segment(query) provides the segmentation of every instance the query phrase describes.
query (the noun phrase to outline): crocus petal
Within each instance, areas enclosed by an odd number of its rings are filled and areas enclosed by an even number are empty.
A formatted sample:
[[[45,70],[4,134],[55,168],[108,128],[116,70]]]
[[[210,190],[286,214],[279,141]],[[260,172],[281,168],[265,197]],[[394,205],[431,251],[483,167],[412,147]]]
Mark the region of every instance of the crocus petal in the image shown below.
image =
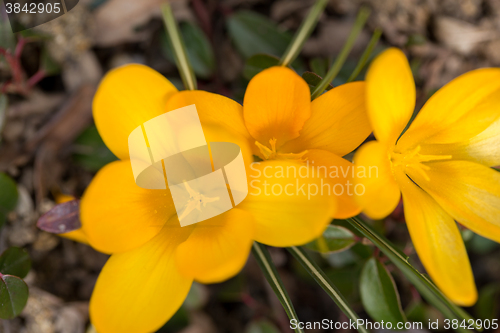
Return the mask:
[[[175,256],[177,266],[181,273],[198,281],[204,283],[212,283],[224,281],[238,273],[242,268],[246,262],[252,245],[254,230],[254,223],[251,213],[236,208],[210,219],[197,224],[188,239],[178,246]]]
[[[247,197],[238,207],[252,213],[256,225],[255,240],[268,245],[281,247],[304,244],[318,237],[324,230],[331,220],[335,213],[337,204],[334,198],[326,193],[321,195],[323,180],[318,176],[313,177],[311,168],[301,163],[281,160],[274,160],[252,164],[250,174],[249,193]]]
[[[98,250],[107,253],[123,252],[136,248],[151,239],[158,233],[169,218],[175,214],[175,208],[169,190],[147,190],[136,185],[132,172],[130,161],[117,161],[107,165],[98,172],[85,192],[81,202],[81,210],[80,214],[83,229],[91,245]]]
[[[461,235],[453,218],[440,207],[436,201],[410,181],[406,176],[402,174],[401,179],[405,216],[410,235],[418,255],[428,273],[442,292],[455,303],[462,306],[471,306],[477,301],[477,293],[471,268],[467,254]]]
[[[434,144],[422,145],[421,154],[436,155],[442,154],[451,155],[454,160],[467,160],[489,166],[500,166],[500,118],[499,118],[487,128],[487,129],[470,139],[456,143],[446,144]]]
[[[500,173],[493,169],[470,161],[446,161],[427,163],[430,169],[425,171],[430,180],[425,180],[423,174],[411,169],[407,171],[410,178],[429,194],[458,222],[484,237],[500,242]]]
[[[243,108],[240,104],[229,98],[220,95],[202,91],[182,91],[172,96],[168,101],[166,105],[166,111],[171,111],[189,105],[195,104],[203,127],[206,125],[216,125],[230,133],[235,133],[244,138],[251,140],[250,134],[246,128],[243,117]],[[209,140],[212,138],[206,138]]]
[[[145,244],[138,248],[128,252],[112,255],[104,267],[97,281],[90,303],[90,318],[97,331],[101,333],[147,333],[156,331],[175,313],[182,304],[192,284],[192,279],[185,277],[179,273],[175,264],[174,253],[177,246],[187,238],[193,228],[189,227],[181,228],[178,224],[177,218],[172,218],[165,226],[158,235]]]
[[[362,195],[357,195],[356,199],[365,214],[374,219],[380,219],[385,217],[391,213],[396,207],[400,200],[400,189],[392,173],[389,157],[388,149],[385,144],[375,141],[371,141],[359,147],[361,148],[355,153],[354,160],[356,167],[356,175],[355,180],[356,186],[362,185],[364,192]]]
[[[338,202],[338,209],[332,217],[342,219],[354,216],[360,213],[361,208],[356,201],[355,196],[354,180],[355,166],[349,161],[328,151],[316,149],[311,149],[305,156],[307,159],[307,164],[313,168],[316,174],[320,175],[331,186],[325,186],[323,189],[336,198]]]
[[[286,142],[299,136],[299,132],[302,128],[305,121],[309,118],[311,113],[310,92],[308,85],[302,78],[289,68],[283,67],[272,67],[261,72],[252,78],[245,93],[243,106],[245,123],[247,128],[254,139],[265,145],[269,145],[269,140],[276,139],[276,148],[280,147]]]
[[[403,150],[420,144],[449,143],[461,142],[482,132],[500,117],[500,68],[485,68],[468,72],[451,81],[432,96],[421,110],[407,131],[401,138],[397,145]]]
[[[368,115],[375,135],[378,140],[393,145],[406,126],[412,115],[415,106],[416,92],[415,85],[410,67],[406,57],[403,52],[395,48],[390,48],[377,57],[372,63],[366,76],[367,102]]]
[[[298,153],[305,150],[314,149],[320,149],[329,151],[339,156],[343,156],[349,153],[359,146],[370,134],[371,129],[367,114],[365,96],[365,83],[360,81],[342,85],[331,90],[323,94],[314,100],[311,105],[311,116],[305,123],[301,131],[299,137],[285,144],[280,150],[286,152]]]
[[[177,91],[174,85],[160,74],[147,66],[137,64],[133,64],[117,68],[109,72],[104,78],[100,84],[93,101],[93,112],[95,123],[104,142],[115,155],[121,159],[129,159],[128,138],[131,132],[146,121],[159,115],[165,113],[165,104],[168,98]]]
[[[243,107],[238,103],[233,100],[223,96],[203,91],[181,91],[170,98],[166,105],[166,111],[174,110],[186,106],[194,104],[196,107],[204,133],[207,142],[231,142],[237,144],[241,148],[244,158],[248,166],[253,160],[253,155],[258,153],[258,149],[245,126],[243,116]]]

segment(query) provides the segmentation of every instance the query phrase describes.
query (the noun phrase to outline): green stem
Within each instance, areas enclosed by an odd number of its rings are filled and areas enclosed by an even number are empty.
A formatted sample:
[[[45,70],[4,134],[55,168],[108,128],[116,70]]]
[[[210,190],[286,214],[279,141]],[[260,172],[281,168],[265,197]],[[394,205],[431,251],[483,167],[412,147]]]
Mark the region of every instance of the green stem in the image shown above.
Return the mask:
[[[370,14],[370,10],[366,7],[362,7],[358,14],[352,30],[351,31],[346,42],[343,47],[341,51],[335,60],[333,65],[322,80],[315,88],[312,94],[312,99],[314,99],[321,95],[329,84],[333,81],[342,67],[354,44],[359,34],[362,30]]]
[[[329,0],[317,0],[306,18],[302,23],[284,54],[280,60],[279,65],[287,66],[293,62],[300,52],[305,42],[310,35],[317,23],[320,15],[323,13],[325,7]]]
[[[177,67],[184,85],[187,90],[196,90],[197,88],[196,79],[187,55],[185,46],[174,17],[172,11],[170,4],[167,2],[162,5],[162,14],[165,26],[173,48]]]
[[[469,320],[474,320],[465,311],[457,306],[450,300],[425,276],[416,270],[408,261],[408,257],[399,251],[386,239],[375,232],[363,221],[357,217],[353,217],[346,220],[367,238],[389,258],[402,272],[415,287],[424,298],[442,312],[444,316],[450,319]],[[471,332],[467,330],[462,330],[465,332]]]
[[[374,32],[368,45],[362,55],[356,67],[351,75],[347,81],[347,82],[351,82],[355,79],[356,79],[359,74],[366,64],[378,41],[382,33],[381,29],[377,28]]]
[[[277,271],[265,246],[259,243],[253,242],[252,252],[258,263],[264,275],[278,298],[289,318],[291,320],[295,319],[298,323],[299,320],[289,296],[279,276]],[[303,330],[299,328],[295,328],[295,332],[303,333]]]
[[[327,276],[309,256],[302,248],[294,247],[289,247],[288,250],[301,264],[316,281],[334,301],[348,318],[355,322],[359,319],[356,313],[349,306],[345,298]],[[358,331],[362,333],[369,333],[363,325],[358,325]]]

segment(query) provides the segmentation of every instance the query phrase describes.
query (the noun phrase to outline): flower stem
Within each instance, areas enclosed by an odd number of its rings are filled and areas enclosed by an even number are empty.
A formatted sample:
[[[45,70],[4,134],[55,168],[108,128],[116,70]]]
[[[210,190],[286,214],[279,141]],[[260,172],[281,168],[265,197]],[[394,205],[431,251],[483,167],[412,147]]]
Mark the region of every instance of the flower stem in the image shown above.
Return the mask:
[[[353,72],[348,79],[347,82],[352,82],[357,77],[368,61],[368,60],[372,53],[382,33],[381,29],[377,28],[374,32],[368,45],[362,55],[356,67]]]
[[[427,301],[441,311],[445,317],[452,320],[457,318],[461,321],[464,320],[467,322],[474,319],[450,300],[425,276],[419,272],[408,262],[408,258],[405,254],[398,250],[386,239],[375,232],[363,221],[357,217],[353,217],[346,220],[367,238],[396,265]],[[469,330],[461,329],[464,332],[470,332]]]
[[[326,275],[302,248],[294,247],[289,247],[288,250],[301,264],[317,282],[335,302],[346,316],[353,321],[356,322],[359,318],[355,312],[350,307],[344,297]],[[364,333],[369,333],[363,325],[358,325],[357,327],[359,332]]]
[[[370,10],[366,7],[362,7],[359,12],[353,27],[348,37],[348,38],[341,51],[335,60],[332,66],[320,83],[316,86],[312,94],[312,99],[314,99],[321,95],[326,88],[335,78],[342,67],[354,44],[359,34],[362,30],[370,14]]]
[[[293,62],[300,52],[305,42],[313,30],[317,23],[320,15],[323,13],[325,7],[329,0],[317,0],[313,7],[311,9],[306,18],[302,23],[284,54],[280,60],[279,65],[286,66],[290,65]]]
[[[187,90],[196,90],[197,88],[196,79],[187,55],[185,46],[174,17],[172,11],[170,4],[167,2],[162,5],[162,14],[165,26],[173,48],[177,67],[184,85]]]
[[[259,243],[253,242],[252,252],[258,263],[264,275],[278,298],[289,318],[291,320],[295,319],[298,323],[299,320],[289,296],[279,276],[277,271],[265,246]],[[295,332],[303,333],[303,330],[299,328],[295,328]]]

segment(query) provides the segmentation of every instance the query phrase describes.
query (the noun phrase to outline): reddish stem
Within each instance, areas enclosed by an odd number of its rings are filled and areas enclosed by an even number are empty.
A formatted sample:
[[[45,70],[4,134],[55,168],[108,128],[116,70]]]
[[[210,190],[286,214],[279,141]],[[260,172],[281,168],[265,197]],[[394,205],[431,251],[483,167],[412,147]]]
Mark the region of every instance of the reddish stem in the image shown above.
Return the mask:
[[[46,74],[45,70],[41,69],[39,69],[33,76],[28,79],[27,84],[29,88],[33,87],[35,85],[39,82],[44,78],[45,78]]]

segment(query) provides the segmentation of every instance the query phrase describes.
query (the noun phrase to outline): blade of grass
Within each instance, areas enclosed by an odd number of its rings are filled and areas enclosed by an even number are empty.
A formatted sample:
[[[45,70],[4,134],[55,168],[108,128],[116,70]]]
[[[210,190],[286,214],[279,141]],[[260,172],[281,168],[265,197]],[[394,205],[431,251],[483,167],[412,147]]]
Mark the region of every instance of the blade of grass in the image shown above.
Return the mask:
[[[368,60],[379,39],[381,35],[382,31],[381,29],[377,28],[374,32],[368,45],[362,55],[356,67],[353,72],[348,79],[347,82],[352,82],[357,77],[368,61]]]
[[[468,320],[475,320],[462,309],[457,306],[450,300],[425,276],[416,270],[408,261],[408,257],[403,254],[395,248],[389,241],[372,230],[372,228],[359,218],[353,217],[346,220],[348,222],[360,232],[387,256],[403,273],[425,299],[443,313],[444,316],[450,319]],[[458,329],[463,332],[471,332],[468,330]]]
[[[366,7],[362,7],[359,12],[353,27],[348,37],[348,38],[341,51],[335,60],[332,66],[328,72],[321,82],[317,85],[312,94],[312,99],[314,99],[321,95],[326,88],[333,80],[335,78],[342,67],[354,44],[359,34],[362,30],[370,14],[370,10]]]
[[[293,62],[300,52],[305,42],[313,30],[317,23],[320,15],[323,13],[325,7],[329,0],[317,0],[305,19],[302,23],[284,54],[280,60],[279,65],[287,66]]]
[[[197,88],[196,79],[187,55],[186,49],[173,14],[170,4],[167,2],[162,5],[162,14],[165,26],[173,48],[177,67],[184,85],[187,90],[196,90]]]
[[[301,264],[325,291],[334,301],[348,318],[355,322],[360,318],[357,315],[350,307],[344,297],[326,275],[301,247],[289,247],[288,250]],[[362,333],[369,333],[363,325],[358,325],[358,331]]]
[[[299,322],[298,318],[292,303],[280,277],[265,246],[259,243],[253,242],[252,252],[258,263],[263,273],[282,305],[290,320],[294,319]],[[303,333],[304,332],[301,328],[296,328],[295,332]]]

